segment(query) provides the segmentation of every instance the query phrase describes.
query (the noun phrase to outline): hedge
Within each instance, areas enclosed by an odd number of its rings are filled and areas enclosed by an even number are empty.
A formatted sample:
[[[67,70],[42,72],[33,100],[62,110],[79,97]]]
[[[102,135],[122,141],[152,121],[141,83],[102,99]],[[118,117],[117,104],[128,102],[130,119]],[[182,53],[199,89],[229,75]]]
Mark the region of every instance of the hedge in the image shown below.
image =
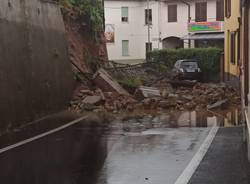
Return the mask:
[[[197,59],[199,63],[199,65],[204,74],[212,74],[219,73],[220,69],[220,60],[221,54],[223,51],[223,49],[217,48],[194,48],[190,49],[169,49],[155,50],[151,52],[147,53],[147,61],[155,62],[159,62],[164,64],[169,68],[173,68],[174,65],[177,60],[184,59]]]

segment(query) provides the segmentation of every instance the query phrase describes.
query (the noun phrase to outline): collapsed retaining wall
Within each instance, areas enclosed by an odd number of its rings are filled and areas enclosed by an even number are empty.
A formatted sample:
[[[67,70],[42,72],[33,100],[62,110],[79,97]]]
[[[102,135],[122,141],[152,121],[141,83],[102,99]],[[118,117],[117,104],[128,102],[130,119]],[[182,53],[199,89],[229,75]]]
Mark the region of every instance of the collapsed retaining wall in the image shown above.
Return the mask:
[[[35,119],[47,114],[55,112],[64,108],[68,103],[72,93],[73,87],[73,77],[70,64],[68,58],[64,24],[62,18],[60,8],[55,4],[51,2],[43,0],[1,0],[0,3],[0,131],[3,131],[10,127],[17,126]]]

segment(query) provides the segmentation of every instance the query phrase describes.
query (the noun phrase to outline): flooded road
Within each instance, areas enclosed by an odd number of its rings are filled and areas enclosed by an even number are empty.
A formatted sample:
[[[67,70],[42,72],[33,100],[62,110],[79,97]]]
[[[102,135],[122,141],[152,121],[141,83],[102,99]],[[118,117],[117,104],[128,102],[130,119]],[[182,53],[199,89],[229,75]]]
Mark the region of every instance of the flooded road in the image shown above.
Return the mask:
[[[198,150],[208,135],[212,125],[212,121],[207,120],[205,124],[200,123],[201,126],[195,128],[191,126],[194,112],[180,115],[179,120],[174,125],[172,116],[165,116],[165,123],[162,117],[145,117],[143,121],[135,119],[110,123],[100,123],[94,121],[88,122],[81,122],[73,126],[56,133],[14,149],[8,151],[0,154],[0,177],[1,183],[8,184],[80,184],[84,183],[89,184],[139,184],[150,183],[155,184],[170,183],[174,183]],[[183,123],[183,117],[189,124]],[[185,116],[190,116],[190,119],[186,120]],[[3,139],[1,139],[3,144],[5,146]]]
[[[105,184],[103,183],[112,184],[139,184],[150,183],[154,184],[173,183],[175,182],[184,169],[188,164],[206,137],[210,129],[202,129],[182,128],[180,129],[158,129],[145,131],[140,134],[129,134],[121,138],[113,147],[107,158],[101,171],[99,174],[99,178],[97,184]]]

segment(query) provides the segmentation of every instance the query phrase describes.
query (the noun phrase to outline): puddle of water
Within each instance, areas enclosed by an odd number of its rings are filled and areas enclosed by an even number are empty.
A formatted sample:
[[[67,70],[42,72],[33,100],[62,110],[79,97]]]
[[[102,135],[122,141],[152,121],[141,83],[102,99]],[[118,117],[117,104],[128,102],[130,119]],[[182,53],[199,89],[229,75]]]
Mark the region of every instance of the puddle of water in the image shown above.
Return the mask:
[[[214,111],[195,111],[177,112],[179,111],[173,112],[165,112],[160,114],[156,114],[153,116],[146,116],[138,118],[132,118],[123,122],[123,130],[126,132],[139,132],[143,131],[147,129],[158,128],[168,128],[191,127],[210,127],[214,126],[225,127],[230,127],[237,126],[241,125],[241,111],[236,108],[231,110],[212,112]]]
[[[237,126],[241,125],[241,112],[237,109],[233,109],[228,111],[215,112],[211,111],[203,112],[191,111],[193,112],[183,112],[179,114],[177,113],[171,117],[173,117],[173,119],[172,120],[176,126],[177,127],[210,127],[214,126],[225,127],[230,127]]]

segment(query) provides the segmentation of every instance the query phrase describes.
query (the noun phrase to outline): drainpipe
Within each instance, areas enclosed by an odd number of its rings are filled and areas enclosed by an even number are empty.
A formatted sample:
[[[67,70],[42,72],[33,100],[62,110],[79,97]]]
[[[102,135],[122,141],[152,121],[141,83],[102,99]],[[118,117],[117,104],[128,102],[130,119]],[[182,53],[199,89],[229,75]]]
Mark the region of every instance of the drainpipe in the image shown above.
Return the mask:
[[[151,41],[150,38],[150,29],[149,16],[149,0],[147,0],[147,13],[148,11],[147,15],[147,19],[148,27],[147,25],[148,31],[148,44],[149,46]]]
[[[185,1],[184,0],[180,0],[181,2],[188,6],[188,23],[192,22],[191,21],[191,5]],[[191,40],[188,40],[188,47],[191,48]],[[189,32],[188,34],[190,34]]]
[[[102,4],[103,12],[102,11],[103,15],[102,14],[103,18],[103,28],[105,31],[105,9],[104,5],[105,7],[104,0],[102,0]]]

